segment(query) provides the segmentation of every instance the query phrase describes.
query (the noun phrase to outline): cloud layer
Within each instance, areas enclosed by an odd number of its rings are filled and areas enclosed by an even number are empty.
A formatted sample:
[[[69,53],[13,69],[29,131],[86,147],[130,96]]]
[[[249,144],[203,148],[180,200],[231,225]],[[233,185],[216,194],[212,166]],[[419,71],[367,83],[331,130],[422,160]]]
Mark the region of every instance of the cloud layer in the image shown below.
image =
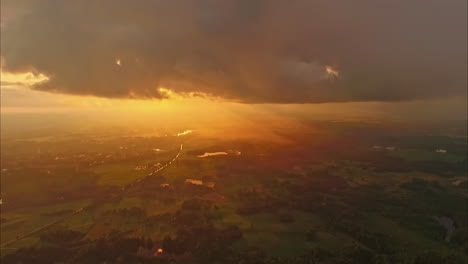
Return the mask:
[[[58,0],[4,0],[2,4],[2,55],[8,71],[36,71],[46,74],[51,80],[33,87],[41,90],[62,93],[94,95],[108,97],[162,98],[167,95],[157,88],[164,87],[179,93],[202,94],[249,103],[311,103],[353,101],[396,101],[466,95],[467,43],[466,0],[355,0],[294,0],[290,1],[278,0],[101,0],[97,1],[81,0],[68,1]],[[329,69],[339,72],[338,76]]]

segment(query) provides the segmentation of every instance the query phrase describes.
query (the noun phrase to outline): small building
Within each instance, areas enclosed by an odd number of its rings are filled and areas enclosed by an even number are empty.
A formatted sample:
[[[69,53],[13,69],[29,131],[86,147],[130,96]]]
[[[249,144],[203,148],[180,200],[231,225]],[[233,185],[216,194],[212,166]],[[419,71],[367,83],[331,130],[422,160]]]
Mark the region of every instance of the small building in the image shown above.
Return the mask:
[[[203,185],[203,181],[199,180],[191,179],[187,179],[186,178],[185,183],[188,183],[196,185]]]
[[[436,150],[435,151],[435,152],[440,153],[447,153],[447,150],[443,149],[438,149]]]

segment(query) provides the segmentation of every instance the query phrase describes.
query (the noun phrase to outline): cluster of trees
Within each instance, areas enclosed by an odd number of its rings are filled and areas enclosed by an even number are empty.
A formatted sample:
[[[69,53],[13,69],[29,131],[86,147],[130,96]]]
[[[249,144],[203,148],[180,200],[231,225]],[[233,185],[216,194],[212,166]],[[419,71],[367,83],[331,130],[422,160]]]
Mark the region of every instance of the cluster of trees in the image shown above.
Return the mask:
[[[441,254],[431,251],[423,252],[415,256],[403,255],[397,256],[389,256],[378,254],[358,246],[349,246],[332,251],[319,247],[313,248],[307,253],[303,255],[295,257],[270,257],[260,250],[255,248],[238,251],[232,251],[210,263],[237,264],[326,264],[392,264],[396,263],[413,264],[433,264],[437,263],[452,264],[464,264],[463,259],[457,256]],[[181,262],[184,263],[200,263],[198,262]]]
[[[47,246],[49,247],[33,248],[22,248],[16,251],[15,253],[7,255],[2,258],[0,262],[3,264],[10,264],[43,263],[49,263],[60,262],[64,263],[71,254],[70,250],[55,246]]]
[[[402,158],[394,157],[387,155],[370,155],[363,157],[352,157],[351,159],[353,160],[371,164],[377,172],[403,172],[420,171],[429,173],[441,176],[451,176],[454,174],[464,174],[468,165],[468,161],[466,158],[456,162],[447,162],[438,160],[424,161],[409,161]]]
[[[462,264],[464,259],[457,255],[446,255],[431,251],[406,256],[400,252],[395,252],[390,239],[383,234],[369,231],[363,225],[359,225],[359,212],[377,209],[379,204],[387,204],[387,211],[400,208],[404,205],[411,206],[408,210],[412,210],[413,204],[390,202],[388,194],[378,190],[374,193],[366,189],[360,194],[343,192],[327,198],[327,206],[316,206],[323,200],[316,197],[326,197],[326,193],[315,193],[291,184],[279,201],[280,193],[254,192],[243,193],[238,198],[245,207],[240,208],[254,208],[251,213],[268,210],[277,214],[278,219],[284,223],[291,223],[295,219],[281,208],[294,208],[313,212],[325,222],[329,222],[328,231],[346,233],[360,243],[354,246],[331,251],[319,247],[302,256],[292,257],[273,257],[265,255],[261,250],[233,247],[234,243],[242,238],[242,231],[235,226],[223,229],[216,228],[210,223],[220,213],[212,202],[195,199],[185,201],[177,212],[148,217],[142,208],[126,208],[107,211],[107,213],[130,218],[139,217],[143,226],[157,225],[177,227],[176,236],[168,236],[161,240],[153,241],[146,239],[128,238],[122,233],[114,233],[96,241],[83,240],[84,234],[69,230],[58,230],[46,232],[40,237],[44,244],[41,248],[22,249],[13,254],[4,257],[0,263],[157,263],[204,263],[281,264],[313,264],[318,263],[331,264],[374,263],[379,264],[402,263],[408,264],[435,263]],[[403,187],[413,192],[430,189],[437,196],[444,188],[430,182],[416,180]],[[147,258],[137,255],[139,248],[152,249],[156,246],[163,248],[165,253],[160,256]],[[316,231],[311,229],[304,234],[304,240],[317,243]],[[457,243],[466,243],[466,229],[456,237]],[[291,196],[292,204],[284,204],[284,198]],[[338,200],[344,203],[353,200],[353,205],[339,205]],[[315,205],[307,208],[306,203]]]
[[[180,209],[173,213],[169,213],[158,215],[150,216],[145,219],[144,224],[150,227],[159,226],[163,225],[168,226],[182,228],[191,228],[210,225],[211,220],[215,217],[216,213],[217,207],[208,201],[195,199],[191,200],[187,200],[181,205]]]
[[[115,234],[111,234],[107,237],[98,240],[90,247],[83,248],[81,252],[76,255],[76,263],[138,263],[140,258],[136,254],[139,248],[142,247],[149,248],[153,246],[153,242],[151,240],[136,238],[127,238],[119,236],[116,232]]]
[[[105,214],[116,215],[124,217],[126,217],[141,218],[146,217],[146,211],[138,207],[133,207],[129,208],[122,208],[111,210],[106,211]]]
[[[51,244],[61,245],[70,244],[77,241],[81,239],[85,236],[85,234],[80,232],[66,229],[60,229],[53,231],[45,232],[40,235],[40,239],[42,242],[53,243]]]
[[[336,230],[345,233],[349,235],[359,242],[363,245],[377,253],[381,254],[390,255],[395,253],[391,246],[391,242],[389,238],[383,234],[375,232],[369,231],[356,225],[349,221],[345,221],[347,222],[337,224],[335,227]]]
[[[165,237],[162,243],[162,247],[167,254],[176,255],[181,255],[183,254],[192,256],[197,259],[203,259],[207,260],[211,259],[215,259],[228,249],[230,245],[242,237],[242,233],[237,226],[232,226],[225,229],[217,229],[211,226],[183,229],[179,230],[175,238]]]
[[[216,229],[210,226],[191,229],[183,229],[177,232],[176,238],[167,237],[161,241],[153,241],[146,239],[126,238],[115,234],[81,246],[46,246],[38,248],[21,249],[12,254],[5,256],[1,259],[1,264],[20,263],[115,263],[194,264],[210,263],[217,264],[358,264],[391,264],[395,263],[416,264],[465,264],[463,257],[457,255],[443,254],[433,251],[424,251],[416,255],[394,254],[389,255],[376,253],[375,251],[355,245],[333,250],[333,251],[320,247],[315,247],[305,254],[297,257],[275,257],[269,256],[257,248],[234,249],[232,245],[243,236],[241,231],[235,226],[224,229]],[[155,248],[156,245],[164,249],[164,253],[157,257],[141,257],[136,254],[139,248]]]
[[[276,197],[268,193],[257,192],[252,190],[242,190],[237,193],[237,199],[241,204],[237,210],[237,213],[241,215],[250,215],[258,213],[266,212],[270,212],[275,210],[279,207],[283,205],[283,202]]]

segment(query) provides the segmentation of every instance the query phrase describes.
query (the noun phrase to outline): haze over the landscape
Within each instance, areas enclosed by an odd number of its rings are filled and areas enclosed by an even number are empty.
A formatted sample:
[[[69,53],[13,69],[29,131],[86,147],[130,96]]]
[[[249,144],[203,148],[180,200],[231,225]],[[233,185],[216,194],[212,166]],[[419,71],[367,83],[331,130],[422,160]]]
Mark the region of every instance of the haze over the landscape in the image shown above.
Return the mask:
[[[467,0],[139,0],[1,0],[1,31],[0,112],[1,120],[0,247],[1,263],[328,263],[391,264],[467,263],[467,105]]]

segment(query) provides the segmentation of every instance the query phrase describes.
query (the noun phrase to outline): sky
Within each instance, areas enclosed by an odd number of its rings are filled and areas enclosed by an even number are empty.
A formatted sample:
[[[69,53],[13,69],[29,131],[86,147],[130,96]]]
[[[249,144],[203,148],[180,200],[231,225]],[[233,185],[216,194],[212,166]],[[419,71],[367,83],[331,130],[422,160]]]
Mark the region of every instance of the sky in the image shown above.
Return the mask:
[[[294,115],[391,115],[395,116],[412,115],[416,118],[466,119],[467,73],[467,1],[463,0],[333,0],[191,0],[137,0],[73,0],[1,0],[1,78],[2,112],[57,111],[119,111],[196,113],[214,115],[224,112],[272,113],[287,112]]]

